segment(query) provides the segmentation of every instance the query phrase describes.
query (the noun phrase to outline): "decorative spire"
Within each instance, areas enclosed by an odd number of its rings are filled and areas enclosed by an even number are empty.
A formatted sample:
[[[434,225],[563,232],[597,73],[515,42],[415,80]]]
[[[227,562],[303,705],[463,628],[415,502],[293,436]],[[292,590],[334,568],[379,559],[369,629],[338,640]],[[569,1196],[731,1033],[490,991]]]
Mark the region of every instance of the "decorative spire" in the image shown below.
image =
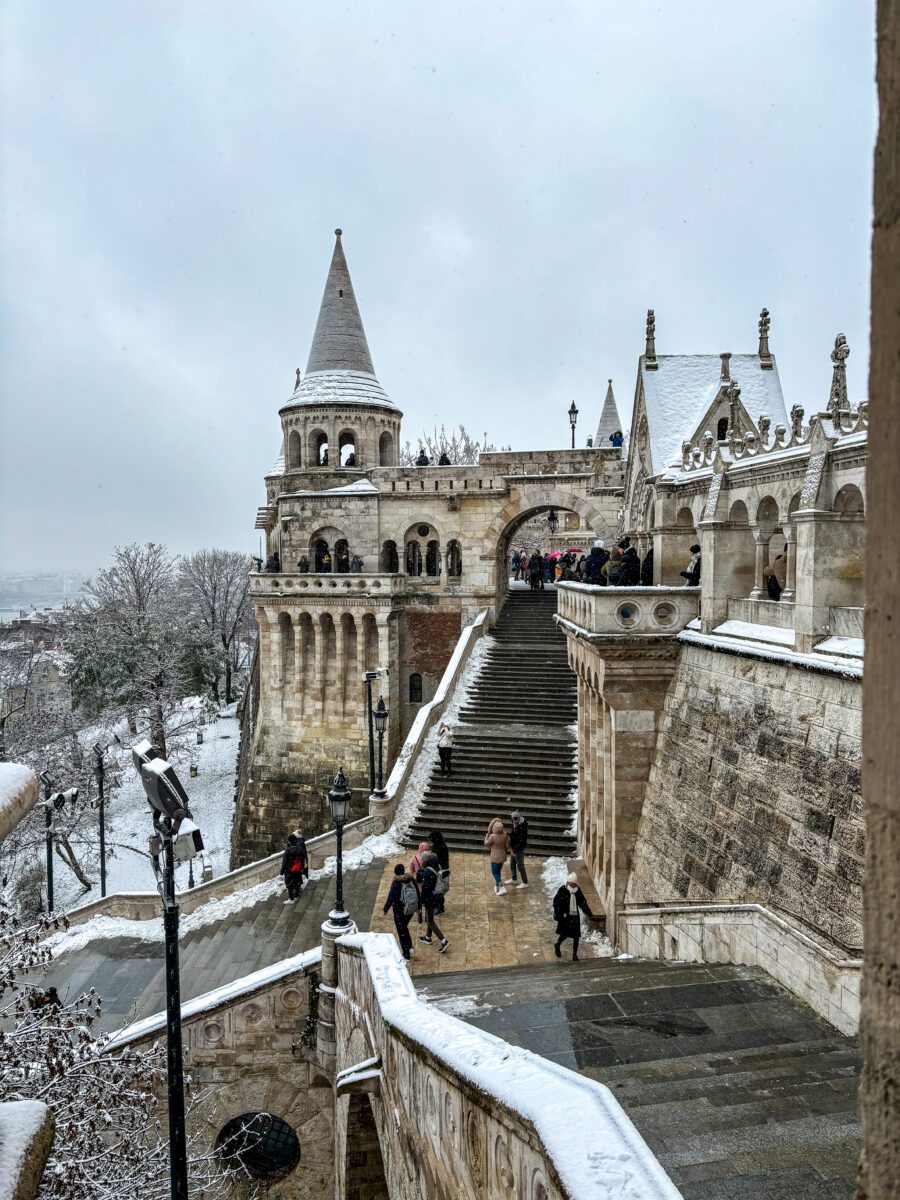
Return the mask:
[[[612,388],[612,379],[609,379],[607,391],[593,442],[594,448],[602,448],[610,446],[610,439],[613,434],[622,431],[622,426]]]
[[[726,432],[726,441],[734,441],[739,435],[739,429],[738,406],[741,390],[736,381],[730,380],[727,390],[728,402],[728,428]]]
[[[845,335],[839,334],[836,338],[831,357],[833,365],[833,374],[830,394],[827,406],[827,411],[834,419],[839,413],[849,411],[849,405],[846,378],[846,360],[849,355],[850,351]]]
[[[720,353],[721,365],[720,381],[730,381],[730,360],[731,354],[730,352]]]
[[[655,314],[653,309],[649,309],[647,313],[646,328],[645,367],[650,370],[654,370],[658,369],[655,347]]]
[[[771,321],[769,311],[765,307],[761,310],[758,324],[759,334],[759,342],[758,355],[760,359],[760,365],[762,369],[773,369],[774,363],[769,347],[768,338]]]
[[[335,229],[336,241],[306,369],[307,374],[328,371],[350,371],[363,372],[374,376],[374,368],[356,300],[341,242],[342,229]]]

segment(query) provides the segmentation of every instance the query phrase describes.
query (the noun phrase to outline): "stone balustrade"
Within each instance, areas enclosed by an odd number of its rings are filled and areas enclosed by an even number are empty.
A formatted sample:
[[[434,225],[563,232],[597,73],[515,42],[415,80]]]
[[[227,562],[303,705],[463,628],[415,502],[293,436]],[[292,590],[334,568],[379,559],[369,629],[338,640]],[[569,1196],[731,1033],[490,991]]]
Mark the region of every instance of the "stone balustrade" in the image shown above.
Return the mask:
[[[317,596],[372,597],[391,596],[406,593],[409,578],[403,573],[347,573],[251,572],[250,577],[250,595],[257,601],[272,596],[297,596],[306,601]]]
[[[701,587],[604,587],[574,582],[558,583],[558,620],[578,636],[606,638],[617,636],[627,638],[674,636],[699,615]]]

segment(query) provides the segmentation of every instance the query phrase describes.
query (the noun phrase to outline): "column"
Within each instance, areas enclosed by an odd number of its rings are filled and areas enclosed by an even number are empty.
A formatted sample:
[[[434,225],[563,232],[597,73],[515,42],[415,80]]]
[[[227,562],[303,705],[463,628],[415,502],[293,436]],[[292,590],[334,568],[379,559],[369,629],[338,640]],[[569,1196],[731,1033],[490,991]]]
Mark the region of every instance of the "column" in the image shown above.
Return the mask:
[[[769,539],[771,535],[767,536],[761,532],[756,532],[755,537],[755,582],[749,598],[755,600],[766,599],[768,595],[765,578],[763,573],[768,564],[768,553]]]
[[[327,627],[324,613],[319,612],[312,615],[315,626],[315,656],[312,716],[315,723],[325,724],[324,703],[324,687],[326,675],[327,643]]]
[[[787,522],[785,526],[785,542],[787,546],[786,558],[787,562],[785,587],[781,596],[781,602],[791,602],[795,601],[796,579],[796,537],[792,522]]]
[[[346,682],[345,659],[345,624],[342,613],[338,613],[338,618],[335,622],[335,661],[332,665],[330,691],[332,698],[331,708],[337,720],[342,721],[344,715]]]

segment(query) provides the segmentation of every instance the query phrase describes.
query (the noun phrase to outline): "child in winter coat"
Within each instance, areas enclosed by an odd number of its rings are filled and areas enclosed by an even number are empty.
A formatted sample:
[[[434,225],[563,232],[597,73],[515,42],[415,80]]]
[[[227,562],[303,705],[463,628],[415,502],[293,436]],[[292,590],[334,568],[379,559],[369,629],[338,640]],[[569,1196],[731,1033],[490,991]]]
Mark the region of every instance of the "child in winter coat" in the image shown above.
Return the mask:
[[[594,917],[578,884],[577,877],[574,872],[568,875],[566,883],[559,888],[553,900],[553,912],[556,923],[557,940],[554,947],[556,956],[561,958],[561,943],[568,938],[573,939],[573,961],[578,961],[578,948],[581,930],[580,910],[593,920]]]

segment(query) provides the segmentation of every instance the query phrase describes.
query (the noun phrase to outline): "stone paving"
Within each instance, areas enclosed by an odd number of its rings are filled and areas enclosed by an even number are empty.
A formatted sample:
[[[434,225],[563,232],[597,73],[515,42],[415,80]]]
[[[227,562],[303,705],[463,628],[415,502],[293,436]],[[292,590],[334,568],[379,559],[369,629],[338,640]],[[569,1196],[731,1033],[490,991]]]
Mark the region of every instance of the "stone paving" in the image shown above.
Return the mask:
[[[545,966],[539,973],[521,967],[429,976],[418,984],[421,993],[449,1013],[609,1085],[687,1200],[851,1200],[860,1145],[856,1101],[860,1063],[857,1041],[844,1037],[759,971],[733,966],[598,960]]]
[[[556,963],[553,947],[556,937],[550,901],[540,877],[544,859],[525,857],[530,887],[520,891],[508,884],[506,896],[495,896],[487,854],[454,854],[451,849],[451,886],[446,898],[446,912],[437,920],[450,945],[445,955],[437,954],[437,944],[430,946],[418,943],[418,936],[424,929],[414,919],[410,926],[415,952],[409,967],[413,976],[500,967]],[[383,914],[382,909],[393,875],[394,865],[409,858],[411,850],[386,862],[374,909],[368,919],[368,929],[394,933],[392,914]],[[568,866],[577,872],[591,910],[601,912],[599,900],[581,860],[573,860]],[[587,958],[593,953],[583,941],[580,953]],[[571,954],[571,941],[565,951]]]

